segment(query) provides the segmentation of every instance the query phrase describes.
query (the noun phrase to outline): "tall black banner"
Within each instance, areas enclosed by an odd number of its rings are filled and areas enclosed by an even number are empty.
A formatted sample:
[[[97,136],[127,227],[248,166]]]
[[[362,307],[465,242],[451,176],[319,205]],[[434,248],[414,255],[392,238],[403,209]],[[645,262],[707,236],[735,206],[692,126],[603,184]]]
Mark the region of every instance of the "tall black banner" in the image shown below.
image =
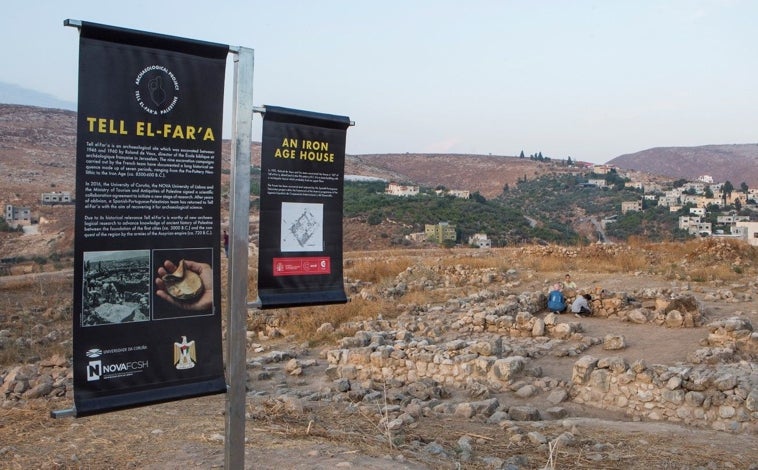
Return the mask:
[[[351,121],[346,117],[271,106],[266,106],[262,135],[258,292],[261,308],[271,308],[340,303],[347,302],[343,281],[342,256],[343,229],[342,224],[344,168],[346,133]]]
[[[224,77],[228,46],[94,24],[84,22],[80,30],[77,136],[74,306],[74,397],[77,416],[161,401],[224,392],[220,299],[220,186]]]

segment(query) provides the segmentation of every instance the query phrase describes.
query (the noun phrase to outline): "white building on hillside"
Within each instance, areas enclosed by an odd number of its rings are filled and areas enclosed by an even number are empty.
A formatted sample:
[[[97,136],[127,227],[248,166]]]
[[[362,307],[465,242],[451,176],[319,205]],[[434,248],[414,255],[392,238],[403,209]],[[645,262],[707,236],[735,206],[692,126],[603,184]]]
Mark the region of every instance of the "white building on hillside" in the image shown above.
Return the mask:
[[[392,182],[390,182],[384,193],[395,196],[414,196],[419,194],[419,186],[402,185]]]
[[[753,246],[758,246],[758,222],[737,222],[735,227],[732,227],[732,233],[736,233],[740,235],[742,239],[743,239]]]
[[[471,245],[477,246],[480,248],[491,248],[492,242],[485,233],[475,233],[474,235],[470,236],[468,240],[468,244]]]
[[[697,181],[708,184],[710,184],[714,182],[713,177],[709,175],[702,175],[697,177]]]

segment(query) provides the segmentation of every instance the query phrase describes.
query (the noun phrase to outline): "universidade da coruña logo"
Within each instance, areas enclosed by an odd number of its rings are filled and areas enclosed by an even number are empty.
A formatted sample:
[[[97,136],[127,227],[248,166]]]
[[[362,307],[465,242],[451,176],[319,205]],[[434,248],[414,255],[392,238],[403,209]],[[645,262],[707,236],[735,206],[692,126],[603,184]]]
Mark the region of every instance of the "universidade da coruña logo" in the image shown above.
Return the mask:
[[[135,79],[135,98],[140,107],[146,112],[152,115],[165,115],[171,112],[174,108],[179,100],[179,92],[180,88],[178,79],[173,72],[163,65],[153,64],[142,69],[137,75]]]

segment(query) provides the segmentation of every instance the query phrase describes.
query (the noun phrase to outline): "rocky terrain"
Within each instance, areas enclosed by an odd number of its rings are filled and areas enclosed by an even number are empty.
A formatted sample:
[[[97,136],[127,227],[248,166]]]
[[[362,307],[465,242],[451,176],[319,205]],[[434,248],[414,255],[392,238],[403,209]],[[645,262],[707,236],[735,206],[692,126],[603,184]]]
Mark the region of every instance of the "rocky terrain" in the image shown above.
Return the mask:
[[[758,283],[755,250],[739,244],[702,242],[676,254],[674,246],[560,248],[555,246],[486,250],[419,250],[347,253],[345,260],[349,305],[248,312],[247,468],[510,468],[758,468],[758,332]],[[223,396],[192,399],[78,419],[51,419],[48,412],[72,405],[70,357],[71,277],[65,273],[0,277],[0,443],[0,457],[5,468],[211,468],[223,466],[224,438]],[[553,314],[544,309],[547,286],[560,278],[569,268],[581,291],[593,293],[594,316],[587,318]],[[691,277],[706,265],[715,276],[723,264],[742,272],[695,282]]]
[[[758,251],[744,244],[709,239],[679,244],[592,245],[584,247],[528,246],[489,250],[391,249],[366,223],[345,220],[345,286],[351,301],[344,305],[248,312],[246,444],[246,467],[270,469],[392,468],[493,469],[572,468],[758,468]],[[224,459],[224,395],[190,399],[83,418],[52,419],[49,412],[72,407],[71,339],[73,206],[39,206],[40,191],[74,191],[74,113],[0,104],[0,193],[9,203],[32,206],[41,216],[37,234],[0,233],[0,256],[44,257],[46,262],[0,268],[0,468],[222,468]],[[546,165],[526,160],[489,156],[349,156],[345,172],[457,188],[480,181],[482,195],[501,190],[505,180],[552,170]],[[593,295],[594,316],[587,318],[552,314],[544,308],[548,286],[562,278],[569,271],[581,289]],[[250,267],[250,298],[255,297],[255,258]],[[253,162],[260,158],[260,146],[253,144]]]

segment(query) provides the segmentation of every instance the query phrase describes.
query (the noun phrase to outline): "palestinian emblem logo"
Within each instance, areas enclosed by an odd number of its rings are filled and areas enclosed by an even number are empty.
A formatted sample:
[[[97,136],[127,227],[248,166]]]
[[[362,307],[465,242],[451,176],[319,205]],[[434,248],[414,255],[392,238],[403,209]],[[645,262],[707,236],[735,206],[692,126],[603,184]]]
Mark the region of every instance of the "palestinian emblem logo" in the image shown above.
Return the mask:
[[[174,364],[177,370],[181,370],[193,368],[197,362],[195,341],[193,340],[188,342],[186,336],[182,336],[182,342],[174,342]]]
[[[142,69],[135,79],[135,98],[140,107],[149,114],[154,115],[163,115],[167,114],[173,110],[179,100],[179,92],[180,88],[178,79],[167,67],[155,64]]]

